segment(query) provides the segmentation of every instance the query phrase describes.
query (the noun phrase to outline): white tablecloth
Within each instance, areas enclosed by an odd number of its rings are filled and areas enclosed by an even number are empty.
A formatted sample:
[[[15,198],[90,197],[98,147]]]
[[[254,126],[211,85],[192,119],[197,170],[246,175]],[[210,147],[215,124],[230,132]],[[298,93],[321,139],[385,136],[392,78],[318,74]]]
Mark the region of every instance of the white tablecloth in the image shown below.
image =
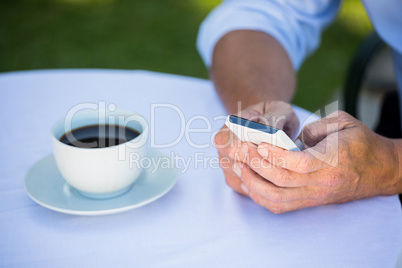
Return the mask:
[[[6,73],[0,74],[0,127],[0,267],[225,267],[394,267],[402,248],[402,224],[401,209],[397,196],[380,197],[343,204],[325,206],[276,215],[255,204],[250,200],[237,194],[225,185],[222,171],[212,162],[203,166],[199,159],[215,161],[218,154],[210,142],[212,134],[222,126],[223,120],[213,120],[217,116],[223,116],[225,112],[210,81],[186,77],[141,71],[83,70],[55,70]],[[211,132],[184,135],[178,144],[170,148],[159,149],[178,158],[190,159],[190,166],[186,169],[179,163],[180,173],[177,184],[166,196],[146,206],[120,214],[91,217],[67,215],[49,210],[34,203],[25,193],[23,183],[25,174],[34,163],[51,153],[50,128],[57,119],[61,118],[75,105],[88,102],[98,104],[103,101],[108,105],[113,103],[118,108],[142,113],[149,121],[151,117],[151,104],[154,104],[155,132],[154,142],[159,145],[174,141],[180,134],[180,112],[173,107],[179,108],[187,123],[191,123],[191,128],[207,128],[206,123],[199,119],[189,120],[195,116],[204,116],[211,121]],[[208,148],[196,149],[190,143],[209,144]],[[308,113],[298,110],[299,117],[305,118]],[[171,104],[171,107],[161,107],[160,103]]]

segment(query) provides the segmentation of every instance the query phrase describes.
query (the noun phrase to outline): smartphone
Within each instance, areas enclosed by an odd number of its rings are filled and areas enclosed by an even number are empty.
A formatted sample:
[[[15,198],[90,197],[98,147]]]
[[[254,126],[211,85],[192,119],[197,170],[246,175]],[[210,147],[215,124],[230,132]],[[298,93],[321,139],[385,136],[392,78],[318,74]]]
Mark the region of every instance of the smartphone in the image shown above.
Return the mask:
[[[294,151],[300,151],[299,147],[292,140],[283,130],[278,129],[259,123],[243,118],[233,115],[229,115],[226,120],[226,125],[241,141],[246,142],[250,142],[258,145],[264,142],[280,147],[287,150]]]

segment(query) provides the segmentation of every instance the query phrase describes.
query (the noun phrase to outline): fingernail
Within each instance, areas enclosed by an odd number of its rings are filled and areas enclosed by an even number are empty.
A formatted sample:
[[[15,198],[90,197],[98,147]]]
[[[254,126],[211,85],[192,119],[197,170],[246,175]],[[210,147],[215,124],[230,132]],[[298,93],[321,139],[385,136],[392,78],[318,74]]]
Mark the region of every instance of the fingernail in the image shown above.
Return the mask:
[[[257,151],[263,158],[267,158],[268,156],[268,150],[266,148],[258,147]]]
[[[248,152],[248,147],[246,143],[242,143],[241,148],[241,150],[243,154],[243,156],[246,156]]]
[[[249,192],[249,191],[246,185],[242,183],[240,186],[243,191],[248,194]]]
[[[239,177],[241,177],[241,170],[239,165],[238,164],[234,164],[232,168],[233,172]]]

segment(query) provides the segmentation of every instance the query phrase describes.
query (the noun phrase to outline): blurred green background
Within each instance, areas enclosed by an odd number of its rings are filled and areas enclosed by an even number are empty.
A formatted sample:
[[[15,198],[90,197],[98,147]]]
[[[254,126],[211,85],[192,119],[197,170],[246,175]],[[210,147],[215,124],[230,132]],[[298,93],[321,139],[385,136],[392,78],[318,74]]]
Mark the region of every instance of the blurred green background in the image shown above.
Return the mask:
[[[165,1],[149,0],[145,1],[127,0],[1,0],[0,5],[0,72],[34,69],[79,68],[141,69],[206,78],[208,74],[195,48],[195,41],[199,25],[213,7],[219,4],[220,0],[175,0]],[[349,62],[362,38],[372,29],[361,3],[357,0],[346,0],[335,23],[324,33],[320,49],[304,63],[299,73],[298,91],[293,102],[310,110],[315,110],[329,101],[334,96],[334,92],[342,86]]]

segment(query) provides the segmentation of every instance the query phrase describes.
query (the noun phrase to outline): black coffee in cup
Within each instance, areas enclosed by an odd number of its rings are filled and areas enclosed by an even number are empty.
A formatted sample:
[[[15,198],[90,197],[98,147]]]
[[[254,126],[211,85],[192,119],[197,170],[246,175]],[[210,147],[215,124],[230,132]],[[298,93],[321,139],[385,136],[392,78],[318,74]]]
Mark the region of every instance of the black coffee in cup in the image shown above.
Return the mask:
[[[141,134],[138,131],[128,127],[124,126],[108,124],[106,125],[98,124],[100,125],[91,125],[78,128],[64,134],[59,140],[64,143],[71,146],[83,148],[102,148],[119,145],[135,138]]]

